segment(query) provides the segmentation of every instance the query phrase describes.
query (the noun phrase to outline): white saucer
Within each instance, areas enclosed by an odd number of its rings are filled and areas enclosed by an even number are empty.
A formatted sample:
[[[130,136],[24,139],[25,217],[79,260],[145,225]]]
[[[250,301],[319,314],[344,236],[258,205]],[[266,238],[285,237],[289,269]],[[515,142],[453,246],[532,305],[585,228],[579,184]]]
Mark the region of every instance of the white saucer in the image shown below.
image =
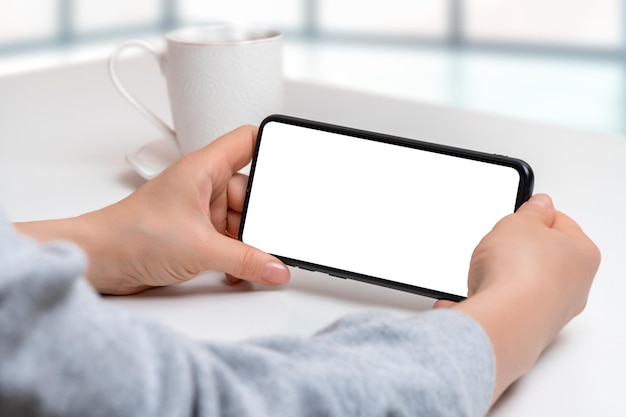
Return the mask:
[[[171,140],[164,138],[150,142],[139,149],[136,153],[126,155],[126,159],[139,175],[148,180],[153,178],[160,174],[165,169],[179,159],[179,152],[175,143]]]

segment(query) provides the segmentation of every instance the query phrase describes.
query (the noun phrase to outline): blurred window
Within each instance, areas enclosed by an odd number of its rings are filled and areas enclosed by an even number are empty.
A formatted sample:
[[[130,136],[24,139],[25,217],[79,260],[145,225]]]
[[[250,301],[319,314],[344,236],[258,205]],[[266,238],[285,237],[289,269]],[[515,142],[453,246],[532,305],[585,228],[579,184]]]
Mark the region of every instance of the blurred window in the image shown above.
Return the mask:
[[[233,0],[229,1],[217,0],[200,1],[196,0],[177,0],[178,19],[187,24],[191,24],[207,22],[219,22],[246,23],[279,27],[283,29],[297,29],[304,26],[304,0]]]
[[[368,2],[356,0],[193,0],[0,0],[0,49],[83,41],[95,37],[114,37],[130,31],[161,32],[180,26],[220,22],[243,22],[276,27],[285,31],[288,36],[319,37],[341,37],[406,41],[435,40],[443,45],[467,46],[497,44],[503,46],[522,46],[526,48],[560,48],[586,51],[600,50],[621,58],[626,55],[623,1],[617,0],[390,0],[383,2]]]
[[[318,0],[319,8],[319,31],[344,34],[412,36],[418,36],[444,38],[449,34],[449,9],[447,0],[387,0],[383,2],[366,2],[359,0]]]
[[[523,0],[465,0],[463,20],[464,24],[464,35],[468,41],[490,41],[573,47],[609,48],[616,49],[621,48],[623,39],[623,16],[621,0]]]
[[[73,3],[73,18],[71,23],[73,30],[80,34],[87,34],[101,32],[109,32],[117,30],[138,27],[147,27],[159,25],[162,12],[161,8],[162,0],[135,0],[131,1],[123,0],[76,0],[71,3]]]
[[[46,41],[55,37],[58,31],[59,21],[58,17],[59,13],[59,6],[58,2],[49,0],[0,0],[0,45],[9,45],[15,43],[22,43],[36,41]]]

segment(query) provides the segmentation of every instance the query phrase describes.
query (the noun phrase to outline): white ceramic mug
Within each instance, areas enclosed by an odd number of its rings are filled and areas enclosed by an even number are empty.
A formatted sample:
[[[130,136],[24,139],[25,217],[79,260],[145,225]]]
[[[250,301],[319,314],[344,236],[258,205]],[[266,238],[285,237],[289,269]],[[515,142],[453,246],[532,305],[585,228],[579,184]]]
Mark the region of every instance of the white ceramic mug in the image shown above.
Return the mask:
[[[195,27],[176,30],[166,35],[164,51],[143,40],[131,40],[123,42],[114,49],[109,60],[109,71],[112,81],[124,97],[169,138],[175,141],[182,155],[204,146],[225,133],[245,124],[258,125],[267,115],[282,112],[283,90],[282,61],[282,36],[278,31],[226,26],[213,27]],[[116,71],[116,65],[122,50],[132,47],[138,47],[154,55],[166,80],[174,127],[171,127],[131,94],[121,82]]]

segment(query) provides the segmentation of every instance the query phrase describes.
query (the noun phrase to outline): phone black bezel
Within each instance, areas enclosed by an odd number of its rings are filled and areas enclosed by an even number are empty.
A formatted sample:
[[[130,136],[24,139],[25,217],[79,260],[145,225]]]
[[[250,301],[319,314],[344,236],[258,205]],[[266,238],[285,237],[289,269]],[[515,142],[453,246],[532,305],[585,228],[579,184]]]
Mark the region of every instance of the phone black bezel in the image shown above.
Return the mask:
[[[248,206],[254,178],[256,163],[262,140],[263,132],[265,125],[271,122],[283,123],[343,135],[421,150],[510,167],[517,171],[520,177],[514,212],[526,201],[531,197],[534,185],[534,174],[530,165],[521,159],[422,141],[331,124],[284,115],[277,114],[266,117],[260,125],[250,170],[238,237],[242,242]],[[460,301],[466,297],[402,283],[313,263],[285,257],[278,254],[272,254],[288,265],[300,268],[323,273],[340,278],[356,280],[393,289],[417,294],[433,298]]]

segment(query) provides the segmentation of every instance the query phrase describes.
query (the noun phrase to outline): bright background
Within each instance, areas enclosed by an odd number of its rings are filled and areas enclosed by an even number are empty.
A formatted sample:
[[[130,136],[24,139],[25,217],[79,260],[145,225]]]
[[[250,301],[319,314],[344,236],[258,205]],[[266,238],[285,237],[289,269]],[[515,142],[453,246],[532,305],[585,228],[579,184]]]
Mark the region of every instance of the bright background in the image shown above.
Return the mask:
[[[80,56],[106,56],[115,42],[130,37],[155,37],[176,27],[217,22],[247,22],[279,28],[286,34],[285,71],[289,78],[312,80],[343,87],[591,130],[626,133],[626,23],[623,2],[619,0],[389,0],[382,2],[367,2],[356,0],[52,0],[0,0],[0,75]]]

